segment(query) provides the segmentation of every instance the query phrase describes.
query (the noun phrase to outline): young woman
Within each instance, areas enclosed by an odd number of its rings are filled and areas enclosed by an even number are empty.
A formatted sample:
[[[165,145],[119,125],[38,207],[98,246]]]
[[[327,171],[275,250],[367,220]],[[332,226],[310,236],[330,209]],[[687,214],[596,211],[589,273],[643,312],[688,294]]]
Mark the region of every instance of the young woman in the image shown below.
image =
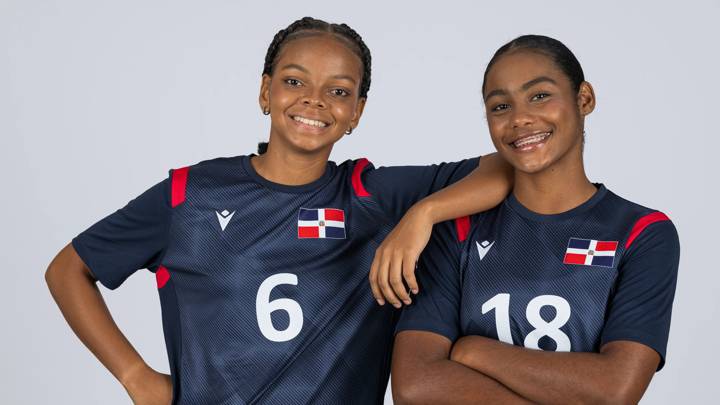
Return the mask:
[[[405,228],[429,229],[433,222],[489,208],[500,202],[511,186],[509,174],[499,158],[484,158],[478,169],[478,159],[426,167],[373,168],[365,159],[338,164],[328,161],[334,143],[357,128],[370,86],[370,53],[359,35],[349,27],[304,17],[278,33],[267,51],[259,99],[261,111],[271,119],[270,139],[259,155],[216,159],[171,171],[170,176],[122,208],[83,232],[59,253],[46,272],[47,283],[66,319],[78,336],[121,383],[136,404],[176,403],[199,404],[284,403],[381,403],[387,383],[395,314],[391,308],[377,308],[365,280],[377,245],[415,202],[472,172],[468,179],[417,204],[403,221]],[[96,286],[96,280],[113,290],[135,271],[144,267],[155,272],[161,301],[163,324],[172,377],[155,372],[142,359],[115,325]],[[390,302],[399,307],[399,297]]]
[[[400,317],[393,360],[393,392],[396,403],[564,403],[634,404],[640,400],[655,371],[663,367],[679,259],[679,243],[675,228],[664,214],[624,200],[601,185],[589,182],[583,167],[584,118],[594,110],[595,95],[574,55],[562,43],[546,36],[522,36],[499,48],[486,69],[483,92],[490,132],[497,151],[516,169],[514,191],[500,206],[475,216],[439,225],[423,255],[417,278],[423,290]]]

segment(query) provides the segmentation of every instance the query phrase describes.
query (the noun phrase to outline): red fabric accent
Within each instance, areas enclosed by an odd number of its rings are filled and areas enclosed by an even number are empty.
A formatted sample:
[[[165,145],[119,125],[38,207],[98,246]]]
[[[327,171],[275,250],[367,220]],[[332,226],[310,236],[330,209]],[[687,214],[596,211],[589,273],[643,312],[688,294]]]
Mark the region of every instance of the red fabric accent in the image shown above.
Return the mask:
[[[319,238],[319,228],[317,227],[298,227],[298,237],[301,238]]]
[[[617,248],[618,242],[616,241],[598,241],[596,245],[596,251],[615,251]]]
[[[186,197],[186,189],[189,167],[184,167],[177,169],[173,170],[172,174],[171,183],[171,205],[173,208],[179,205],[185,201]]]
[[[563,261],[564,264],[579,264],[581,265],[585,264],[586,259],[586,255],[580,254],[566,253],[566,254]]]
[[[344,214],[343,210],[337,209],[325,209],[325,220],[334,221],[339,221],[344,222]]]
[[[360,158],[356,163],[351,177],[352,185],[356,195],[359,197],[367,197],[371,196],[362,183],[361,174],[363,170],[370,162],[365,158]]]
[[[170,279],[170,274],[168,270],[163,266],[159,266],[158,270],[156,272],[156,280],[158,289],[160,289],[164,287]]]
[[[467,239],[470,229],[470,216],[466,216],[455,219],[455,226],[456,228],[458,241],[463,242]]]
[[[628,238],[625,245],[625,249],[628,249],[636,238],[641,234],[646,227],[654,223],[664,221],[669,221],[670,219],[663,213],[658,211],[644,216],[639,219],[635,224],[632,229]]]

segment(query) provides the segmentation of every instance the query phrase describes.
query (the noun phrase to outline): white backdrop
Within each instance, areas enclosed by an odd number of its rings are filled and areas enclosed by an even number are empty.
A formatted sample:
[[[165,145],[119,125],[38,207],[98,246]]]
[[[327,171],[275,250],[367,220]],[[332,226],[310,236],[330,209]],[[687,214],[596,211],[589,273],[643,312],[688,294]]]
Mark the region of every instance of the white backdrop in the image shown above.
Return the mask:
[[[367,156],[378,165],[419,164],[451,160],[492,151],[479,92],[484,68],[495,49],[521,33],[541,33],[561,39],[576,53],[596,91],[599,105],[587,122],[586,160],[589,176],[626,198],[667,212],[680,232],[682,255],[666,368],[654,378],[643,402],[651,404],[710,403],[715,397],[719,300],[717,294],[720,275],[715,259],[717,190],[718,112],[720,59],[718,53],[720,5],[719,1],[675,2],[536,2],[401,2],[195,1],[0,0],[0,171],[2,175],[0,253],[3,281],[0,291],[0,402],[10,404],[128,404],[124,390],[79,342],[66,325],[45,287],[43,272],[54,254],[79,232],[167,175],[167,169],[213,157],[250,153],[270,129],[256,102],[265,49],[276,31],[305,14],[350,25],[362,34],[373,54],[373,81],[364,117],[358,130],[337,145],[333,159]],[[148,362],[159,370],[168,370],[161,327],[159,302],[152,274],[140,271],[115,292],[102,290],[118,323]]]

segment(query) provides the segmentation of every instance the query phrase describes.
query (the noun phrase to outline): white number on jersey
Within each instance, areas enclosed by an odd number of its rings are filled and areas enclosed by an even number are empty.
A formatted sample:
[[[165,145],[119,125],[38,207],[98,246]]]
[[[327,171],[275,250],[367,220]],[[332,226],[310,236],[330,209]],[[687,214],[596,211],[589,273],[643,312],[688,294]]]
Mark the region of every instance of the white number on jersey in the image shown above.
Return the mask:
[[[528,321],[535,329],[524,338],[524,346],[533,349],[539,349],[539,341],[543,336],[547,336],[556,342],[556,351],[562,351],[567,352],[571,350],[571,343],[569,337],[563,332],[559,328],[565,325],[571,316],[571,309],[568,301],[561,297],[553,295],[541,295],[531,300],[526,309],[526,316]],[[510,294],[502,293],[496,295],[484,303],[481,309],[483,315],[494,309],[495,313],[497,335],[499,340],[506,343],[514,344],[511,334],[509,311],[510,299]],[[549,323],[540,316],[540,309],[545,306],[552,306],[556,312],[555,316]]]
[[[282,298],[270,301],[270,294],[272,289],[279,285],[287,284],[292,285],[298,285],[298,280],[296,274],[286,273],[281,273],[269,277],[261,284],[258,290],[256,300],[256,308],[258,325],[261,332],[268,340],[275,342],[283,342],[288,341],[296,337],[301,331],[303,324],[303,312],[298,302],[287,298]],[[280,310],[287,311],[289,318],[289,323],[287,328],[283,330],[277,330],[272,323],[271,313]]]

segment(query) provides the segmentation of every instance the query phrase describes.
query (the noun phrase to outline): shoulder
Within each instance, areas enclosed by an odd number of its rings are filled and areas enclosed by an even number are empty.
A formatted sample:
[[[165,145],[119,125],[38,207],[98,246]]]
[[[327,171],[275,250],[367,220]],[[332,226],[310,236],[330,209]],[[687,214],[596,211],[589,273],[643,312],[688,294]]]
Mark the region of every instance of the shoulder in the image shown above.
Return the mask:
[[[622,225],[625,237],[623,243],[624,250],[628,250],[640,240],[657,235],[670,238],[677,239],[677,231],[670,217],[664,212],[658,209],[650,208],[628,200],[608,191],[608,195],[604,204],[602,211],[605,216],[614,216],[619,219]]]
[[[168,185],[171,204],[173,208],[185,202],[187,189],[190,182],[195,183],[211,183],[227,181],[231,181],[238,176],[239,173],[246,173],[242,166],[249,156],[241,155],[243,156],[225,157],[221,157],[205,160],[194,164],[173,168],[169,170]]]

